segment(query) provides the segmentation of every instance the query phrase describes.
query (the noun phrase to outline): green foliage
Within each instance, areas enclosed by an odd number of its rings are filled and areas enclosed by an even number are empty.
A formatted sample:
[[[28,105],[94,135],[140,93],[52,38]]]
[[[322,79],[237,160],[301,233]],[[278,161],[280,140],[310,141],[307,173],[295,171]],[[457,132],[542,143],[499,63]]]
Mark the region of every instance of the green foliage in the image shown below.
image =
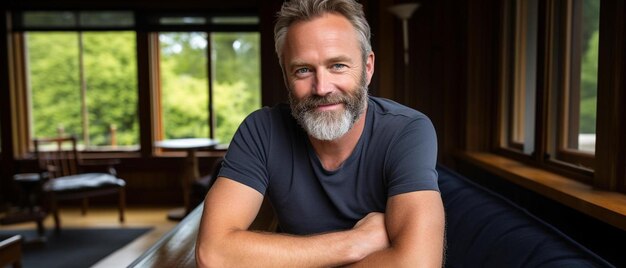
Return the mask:
[[[135,32],[86,32],[82,34],[83,55],[83,67],[86,90],[87,117],[82,117],[79,51],[79,34],[75,32],[29,32],[27,36],[28,62],[32,109],[32,129],[34,137],[57,136],[57,128],[62,127],[65,133],[76,135],[83,143],[83,120],[87,119],[89,141],[92,146],[108,145],[111,141],[109,128],[114,125],[117,130],[117,144],[122,146],[139,144],[137,69],[135,39]],[[159,36],[160,50],[161,114],[165,138],[209,137],[209,107],[207,37],[206,33],[164,33]],[[251,112],[260,107],[260,39],[258,33],[212,33],[211,38],[211,68],[213,72],[213,104],[215,123],[214,136],[223,143],[228,143],[242,120]]]
[[[27,35],[28,54],[29,58],[30,84],[32,98],[31,102],[32,108],[32,129],[34,137],[56,136],[58,128],[63,128],[66,133],[81,134],[81,121],[75,119],[80,118],[80,106],[75,103],[80,103],[79,80],[77,53],[78,41],[76,33],[46,33],[32,33]]]
[[[596,31],[591,37],[587,45],[587,49],[583,55],[581,71],[581,93],[580,122],[579,133],[596,133],[596,119],[597,88],[598,66],[599,40],[599,31]]]
[[[215,136],[222,143],[229,143],[239,125],[248,114],[260,107],[260,37],[258,33],[215,33],[211,35],[212,41],[212,64],[215,74],[215,79],[213,88],[215,118],[216,125]]]
[[[117,141],[119,145],[129,145],[138,144],[138,140],[137,89],[137,77],[135,49],[134,43],[135,37],[134,33],[116,33],[84,33],[85,75],[88,85],[87,92],[87,103],[89,115],[89,125],[91,145],[105,145],[110,143],[108,136],[109,128],[113,123],[117,128]]]
[[[258,108],[259,98],[258,90],[255,92],[243,79],[233,84],[216,84],[215,89],[216,93],[215,98],[216,126],[215,137],[222,143],[229,143],[231,140],[240,123],[244,120],[247,115]]]
[[[597,88],[598,72],[599,34],[599,27],[600,1],[594,0],[586,0],[582,2],[582,43],[581,79],[580,88],[580,116],[579,133],[596,133]]]
[[[160,35],[162,96],[161,104],[163,116],[163,125],[165,138],[209,137],[209,106],[206,52],[208,47],[205,33],[166,33]],[[242,120],[251,112],[260,107],[260,79],[259,36],[255,33],[212,33],[211,38],[211,68],[213,72],[213,107],[215,123],[214,137],[222,143],[228,143]]]
[[[135,34],[131,32],[112,32],[106,33],[99,32],[95,33],[82,33],[84,67],[83,66],[86,89],[88,132],[91,145],[110,145],[109,127],[113,124],[117,129],[117,140],[119,145],[132,145],[138,143],[137,91],[137,79],[135,45]],[[28,33],[28,39],[30,86],[32,94],[33,133],[35,137],[53,136],[57,135],[57,128],[62,127],[66,134],[76,135],[83,143],[83,120],[81,108],[79,53],[79,34],[74,32],[62,33]]]

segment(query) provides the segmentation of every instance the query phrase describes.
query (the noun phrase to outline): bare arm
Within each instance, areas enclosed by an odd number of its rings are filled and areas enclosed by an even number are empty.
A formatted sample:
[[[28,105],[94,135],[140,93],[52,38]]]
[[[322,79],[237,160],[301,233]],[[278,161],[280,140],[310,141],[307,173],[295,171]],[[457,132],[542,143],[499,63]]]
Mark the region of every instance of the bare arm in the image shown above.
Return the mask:
[[[344,265],[360,260],[371,253],[379,250],[388,246],[388,240],[383,221],[373,217],[365,218],[351,230],[308,236],[293,236],[281,234],[253,232],[247,230],[258,212],[264,197],[254,189],[234,181],[223,178],[218,178],[205,199],[205,205],[196,248],[196,261],[198,267],[229,267],[233,266],[244,267],[275,267],[279,266],[298,267],[323,267]]]
[[[354,265],[356,267],[362,266],[381,267],[441,267],[443,262],[444,234],[445,216],[440,194],[435,191],[417,191],[393,196],[388,200],[385,218],[386,226],[391,243],[390,247],[374,253]]]

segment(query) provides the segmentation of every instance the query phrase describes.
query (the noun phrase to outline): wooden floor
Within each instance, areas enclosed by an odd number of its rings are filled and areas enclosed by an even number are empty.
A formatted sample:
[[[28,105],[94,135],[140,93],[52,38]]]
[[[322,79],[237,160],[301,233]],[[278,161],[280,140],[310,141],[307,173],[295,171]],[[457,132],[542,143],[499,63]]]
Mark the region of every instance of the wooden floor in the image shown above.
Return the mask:
[[[76,228],[96,228],[109,227],[114,228],[137,227],[152,227],[152,230],[97,263],[94,267],[125,267],[133,261],[160,238],[164,234],[175,226],[179,222],[167,220],[167,211],[173,208],[153,207],[131,207],[126,209],[126,222],[121,224],[118,220],[118,213],[116,208],[90,208],[86,216],[81,215],[80,210],[71,208],[63,208],[61,216],[62,226]],[[21,224],[5,226],[0,227],[5,230],[12,229],[35,229],[35,223],[29,224]],[[48,216],[45,223],[46,231],[50,231],[53,227],[52,217]]]

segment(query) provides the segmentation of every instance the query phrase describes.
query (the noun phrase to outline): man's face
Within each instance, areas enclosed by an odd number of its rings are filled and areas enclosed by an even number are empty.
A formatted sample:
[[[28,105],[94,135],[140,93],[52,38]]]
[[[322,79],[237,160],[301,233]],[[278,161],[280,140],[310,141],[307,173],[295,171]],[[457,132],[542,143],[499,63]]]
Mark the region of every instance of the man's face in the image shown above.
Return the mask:
[[[342,16],[334,14],[327,14],[309,21],[300,22],[291,26],[287,33],[283,57],[285,70],[285,75],[289,85],[289,97],[293,115],[306,130],[308,134],[319,140],[334,140],[342,136],[349,130],[364,111],[367,103],[367,88],[373,72],[374,56],[372,52],[363,63],[360,45],[357,38],[357,34],[350,22]]]

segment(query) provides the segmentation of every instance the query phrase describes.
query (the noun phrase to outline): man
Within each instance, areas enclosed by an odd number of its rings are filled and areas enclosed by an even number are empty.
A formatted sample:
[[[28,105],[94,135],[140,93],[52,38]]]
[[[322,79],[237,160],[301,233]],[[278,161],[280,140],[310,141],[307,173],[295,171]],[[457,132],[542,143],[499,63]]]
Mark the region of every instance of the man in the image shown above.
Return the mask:
[[[276,50],[289,91],[290,104],[257,110],[243,122],[232,141],[217,180],[207,195],[196,250],[197,266],[235,267],[325,267],[355,265],[382,267],[442,267],[444,241],[444,212],[437,184],[436,161],[436,136],[431,122],[423,114],[388,100],[368,96],[367,91],[374,69],[374,54],[369,43],[370,31],[360,4],[350,0],[292,0],[285,3],[279,13],[275,31]],[[247,230],[257,214],[266,194],[278,217],[281,233],[262,233]]]

